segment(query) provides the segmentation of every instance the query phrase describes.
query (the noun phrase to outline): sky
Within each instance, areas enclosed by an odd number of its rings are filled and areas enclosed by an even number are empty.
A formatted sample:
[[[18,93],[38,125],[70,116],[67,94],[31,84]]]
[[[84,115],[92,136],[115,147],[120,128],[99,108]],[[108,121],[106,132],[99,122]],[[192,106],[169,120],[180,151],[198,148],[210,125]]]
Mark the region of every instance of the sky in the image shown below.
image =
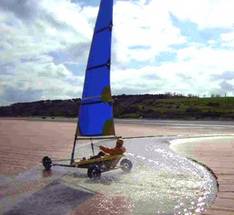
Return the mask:
[[[154,94],[172,92],[186,95],[190,94],[202,96],[220,95],[234,96],[234,0],[114,0],[112,47],[111,84],[112,95],[127,94],[141,94],[150,93]],[[50,99],[69,99],[81,97],[87,60],[98,8],[100,0],[0,0],[0,105],[7,105],[18,102],[25,102]]]

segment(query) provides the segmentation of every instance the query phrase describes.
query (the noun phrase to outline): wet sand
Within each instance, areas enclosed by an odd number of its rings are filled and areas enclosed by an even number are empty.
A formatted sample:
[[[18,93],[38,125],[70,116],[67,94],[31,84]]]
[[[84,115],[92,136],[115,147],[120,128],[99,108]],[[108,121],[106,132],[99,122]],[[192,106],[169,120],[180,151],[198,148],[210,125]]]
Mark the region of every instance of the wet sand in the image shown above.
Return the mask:
[[[0,119],[0,158],[0,175],[7,176],[17,175],[39,164],[41,159],[44,155],[48,154],[53,158],[65,158],[70,156],[70,152],[72,145],[76,124],[73,122],[55,122],[24,120],[12,120]],[[164,135],[178,137],[189,137],[210,135],[219,134],[231,134],[234,130],[234,123],[230,122],[226,123],[220,122],[193,122],[165,121],[123,120],[121,121],[117,120],[116,125],[116,131],[117,135],[128,136],[151,136],[149,135],[159,136]],[[189,154],[188,151],[184,151],[185,155],[194,156],[200,161],[205,163],[213,169],[212,162],[217,163],[217,156],[222,154],[222,150],[225,149],[231,150],[234,144],[233,142],[226,147],[226,141],[222,141],[222,147],[213,147],[210,152],[211,145],[205,145],[204,142],[197,145],[196,150]],[[232,208],[226,207],[226,203],[232,205],[233,201],[232,192],[221,194],[225,197],[218,201],[218,207],[216,202],[206,214],[232,214]],[[228,181],[233,183],[234,179],[232,165],[234,157],[229,154],[224,166],[220,165],[218,170],[225,171],[225,175],[219,183],[224,184]],[[43,188],[43,183],[40,182],[37,189]],[[208,155],[202,151],[207,150]],[[230,190],[234,187],[232,183]],[[225,189],[230,189],[227,185]],[[200,155],[197,157],[194,155]]]

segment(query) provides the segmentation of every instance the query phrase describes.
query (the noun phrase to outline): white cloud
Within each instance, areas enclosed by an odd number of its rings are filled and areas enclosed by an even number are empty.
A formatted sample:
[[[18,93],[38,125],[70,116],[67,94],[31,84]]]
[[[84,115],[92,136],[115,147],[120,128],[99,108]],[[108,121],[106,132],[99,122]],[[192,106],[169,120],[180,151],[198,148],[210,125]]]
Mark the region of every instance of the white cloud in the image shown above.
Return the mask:
[[[93,28],[92,24],[87,17],[93,8],[83,9],[78,5],[67,1],[61,0],[57,1],[47,0],[40,1],[35,4],[31,1],[25,1],[20,4],[12,0],[8,1],[3,0],[0,4],[0,30],[1,34],[0,47],[0,76],[1,82],[0,91],[3,98],[4,93],[11,96],[8,102],[6,97],[0,101],[3,105],[13,101],[12,94],[5,91],[13,91],[18,88],[21,93],[32,93],[36,90],[40,90],[41,94],[41,98],[68,98],[80,96],[83,83],[83,77],[80,81],[80,77],[73,74],[61,63],[55,64],[52,57],[50,57],[50,53],[58,52],[64,50],[74,50],[74,47],[79,47],[79,44],[91,39]],[[33,7],[33,12],[27,11]],[[27,99],[26,95],[22,98]],[[29,94],[27,98],[31,98]]]
[[[233,71],[234,66],[233,57],[233,50],[213,50],[202,46],[194,45],[178,51],[178,60],[175,62],[168,62],[159,66],[146,66],[139,69],[131,69],[119,70],[117,67],[113,72],[112,79],[113,85],[113,89],[116,89],[116,92],[120,91],[121,86],[128,86],[128,88],[136,88],[139,92],[138,88],[141,88],[143,93],[149,93],[174,92],[186,94],[206,95],[210,95],[219,88],[220,81],[210,78],[215,75],[220,75],[220,80],[224,71]],[[233,90],[228,94],[234,95]],[[229,84],[233,84],[232,80]]]
[[[163,4],[154,5],[154,2],[148,5],[144,5],[140,3],[134,3],[127,1],[121,1],[116,3],[114,13],[115,28],[114,29],[113,34],[116,41],[115,45],[115,49],[117,60],[124,63],[128,62],[129,60],[146,61],[154,61],[155,56],[161,52],[170,50],[170,45],[179,44],[183,43],[187,40],[180,34],[180,31],[176,27],[171,24],[169,12],[165,9]]]
[[[138,1],[115,1],[114,10],[113,47],[112,72],[111,70],[112,88],[114,93],[156,93],[171,92],[199,94],[210,94],[214,92],[224,92],[224,88],[229,90],[230,95],[234,95],[232,88],[234,84],[231,80],[212,79],[215,74],[217,78],[226,71],[234,71],[233,51],[234,43],[234,14],[232,10],[234,6],[234,0],[200,0],[194,1],[190,0],[166,0],[150,1],[140,0]],[[43,0],[39,1],[31,0],[22,1],[20,5],[14,0],[1,0],[0,5],[0,30],[1,34],[0,47],[0,78],[1,82],[0,89],[1,98],[4,94],[4,90],[9,89],[12,93],[14,88],[47,99],[77,97],[81,96],[83,81],[83,76],[78,75],[68,70],[65,63],[81,65],[86,64],[88,52],[98,8],[90,5],[83,5],[66,0]],[[216,28],[225,29],[218,39],[207,39],[206,45],[190,40],[182,34],[180,29],[173,25],[171,14],[180,20],[191,22],[198,26],[198,30],[209,29],[211,34]],[[161,61],[159,56],[163,53],[172,53],[176,56],[172,60]]]
[[[201,28],[214,28],[218,27],[227,28],[233,28],[234,22],[234,13],[233,15],[234,1],[232,0],[198,0],[194,1],[190,0],[179,0],[175,1],[171,0],[166,0],[165,3],[167,5],[167,9],[180,19],[189,20],[192,22],[196,23]]]
[[[234,15],[232,11],[234,1],[213,1],[208,0],[190,1],[185,0],[173,1],[169,0],[167,1],[150,1],[148,5],[143,5],[144,1],[133,3],[126,1],[117,3],[116,8],[116,28],[115,32],[116,40],[115,49],[118,62],[126,65],[125,68],[115,68],[112,75],[113,87],[113,92],[121,92],[121,86],[127,88],[131,93],[135,87],[137,93],[141,90],[142,93],[151,92],[157,93],[174,91],[180,93],[187,94],[189,93],[202,95],[204,94],[209,95],[220,88],[220,81],[211,80],[212,75],[221,74],[225,71],[233,71],[234,67],[233,59],[234,55],[233,46],[233,34],[234,20]],[[180,19],[194,23],[201,29],[209,28],[212,34],[212,28],[219,28],[228,29],[229,33],[221,35],[222,44],[218,47],[214,46],[218,41],[207,40],[207,45],[189,42],[180,33],[179,29],[172,25],[170,18],[170,13]],[[157,55],[163,52],[169,52],[172,50],[176,52],[177,57],[175,62],[166,62],[159,66],[154,66],[157,61]],[[144,66],[137,69],[125,69],[129,66],[131,67],[131,60],[140,61],[146,61]],[[186,43],[186,48],[172,49],[170,45],[178,45]],[[229,95],[234,95],[233,90]],[[225,50],[221,47],[225,44]],[[130,48],[136,46],[135,50]],[[146,79],[147,76],[152,79]]]
[[[47,57],[43,57],[31,62],[19,63],[15,63],[15,70],[13,75],[9,74],[1,75],[2,83],[3,86],[12,88],[14,87],[20,90],[26,91],[29,89],[42,90],[45,96],[49,98],[66,98],[70,97],[68,93],[72,91],[76,94],[80,94],[82,88],[81,86],[83,81],[82,78],[75,76],[62,65],[55,65],[52,60]]]
[[[10,62],[17,59],[28,58],[53,51],[67,48],[72,45],[84,42],[91,38],[92,32],[92,27],[88,21],[87,17],[82,15],[87,12],[82,12],[81,8],[77,5],[64,0],[54,1],[48,1],[44,0],[37,3],[37,8],[34,8],[35,18],[33,14],[27,20],[19,18],[19,14],[24,12],[24,7],[20,8],[20,5],[17,9],[17,15],[7,10],[1,11],[0,19],[1,19],[0,27],[1,35],[0,47],[4,48],[4,52],[1,52],[1,61],[5,62]]]
[[[222,45],[228,48],[232,48],[233,50],[234,46],[234,30],[232,32],[226,33],[224,33],[221,35],[222,43],[223,41]],[[233,27],[234,29],[234,26]]]

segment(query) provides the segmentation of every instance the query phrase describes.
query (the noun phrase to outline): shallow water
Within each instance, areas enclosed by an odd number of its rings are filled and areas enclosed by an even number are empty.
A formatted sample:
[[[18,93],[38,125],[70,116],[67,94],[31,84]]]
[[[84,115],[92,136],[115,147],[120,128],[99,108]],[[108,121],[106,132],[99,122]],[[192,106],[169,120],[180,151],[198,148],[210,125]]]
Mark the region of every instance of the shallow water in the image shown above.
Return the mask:
[[[94,181],[81,176],[87,172],[79,173],[75,178],[73,173],[63,176],[64,183],[69,184],[74,187],[81,187],[95,192],[104,194],[107,198],[100,200],[97,214],[109,211],[108,205],[111,205],[112,197],[117,196],[128,200],[128,211],[134,214],[198,214],[204,211],[212,202],[216,196],[217,188],[215,178],[202,166],[178,155],[169,149],[168,142],[169,138],[144,138],[140,139],[128,139],[124,141],[127,148],[127,157],[133,162],[134,166],[130,174],[125,174],[120,170],[111,171],[103,174],[100,180]],[[90,147],[86,146],[78,149],[80,154],[90,154]],[[110,145],[110,142],[104,141],[102,144]]]
[[[84,211],[90,210],[89,214],[128,214],[148,214],[199,214],[205,210],[213,201],[216,195],[217,189],[215,178],[203,167],[183,157],[178,155],[169,148],[169,141],[175,137],[161,137],[155,138],[125,139],[125,146],[127,149],[127,158],[131,160],[133,164],[133,170],[129,173],[123,173],[121,169],[103,173],[100,180],[92,180],[87,177],[86,173],[87,169],[67,168],[54,166],[50,172],[42,171],[42,167],[38,166],[14,177],[5,177],[1,182],[3,196],[0,196],[0,211],[16,212],[22,210],[27,214],[31,210],[39,211],[42,210],[41,205],[45,205],[55,214],[65,214],[60,208],[64,203],[68,204],[67,212],[74,209],[73,205],[69,205],[68,197],[74,192],[79,198],[75,197],[76,201],[82,202],[74,205]],[[88,157],[92,152],[90,144],[79,144],[77,148],[77,154]],[[46,199],[48,195],[48,189],[56,190],[55,193],[50,193],[52,199],[54,203],[58,203],[58,207],[52,207],[50,203]],[[102,141],[94,144],[97,145],[114,145],[114,141]],[[56,195],[57,192],[62,192],[65,190],[63,195]],[[98,148],[95,148],[95,152],[98,153]],[[86,200],[87,196],[91,196]],[[79,212],[77,214],[83,214]]]

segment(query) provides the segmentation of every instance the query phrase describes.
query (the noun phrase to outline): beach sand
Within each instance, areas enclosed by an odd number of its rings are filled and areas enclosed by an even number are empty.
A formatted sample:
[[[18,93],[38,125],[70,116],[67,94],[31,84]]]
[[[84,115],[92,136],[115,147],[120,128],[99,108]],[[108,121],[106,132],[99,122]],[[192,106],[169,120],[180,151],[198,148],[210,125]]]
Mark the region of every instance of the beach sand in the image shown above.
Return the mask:
[[[73,142],[76,125],[76,122],[41,121],[33,120],[28,120],[0,119],[0,154],[1,158],[0,167],[0,175],[12,175],[17,174],[30,168],[39,163],[42,157],[49,154],[52,159],[56,158],[58,159],[69,158]],[[123,137],[138,136],[149,136],[151,135],[156,136],[160,135],[167,136],[171,135],[182,136],[191,136],[198,135],[200,136],[210,134],[229,134],[234,131],[234,127],[222,126],[224,125],[217,126],[211,122],[208,122],[204,128],[204,122],[193,124],[193,122],[190,123],[180,124],[175,121],[160,121],[156,121],[132,120],[116,120],[116,134]]]
[[[17,175],[40,164],[41,158],[47,154],[52,158],[65,158],[70,156],[76,125],[74,122],[55,122],[27,120],[0,119],[0,176],[11,176]],[[234,142],[220,139],[217,147],[213,147],[213,136],[210,141],[202,139],[189,147],[182,147],[175,149],[182,152],[186,156],[194,158],[210,167],[218,177],[220,187],[220,191],[214,205],[205,214],[234,214],[234,210],[232,205],[234,205],[233,195],[234,191],[234,178],[233,161],[234,157],[232,153],[233,152]],[[116,122],[116,134],[124,137],[137,136],[172,136],[175,138],[182,138],[208,136],[227,135],[232,134],[234,130],[234,123],[230,122],[188,122],[172,121],[118,120]],[[37,189],[43,187],[43,183],[39,182],[37,187]],[[225,161],[222,164],[219,160]],[[31,185],[27,185],[26,190]],[[0,180],[4,181],[3,177]]]

